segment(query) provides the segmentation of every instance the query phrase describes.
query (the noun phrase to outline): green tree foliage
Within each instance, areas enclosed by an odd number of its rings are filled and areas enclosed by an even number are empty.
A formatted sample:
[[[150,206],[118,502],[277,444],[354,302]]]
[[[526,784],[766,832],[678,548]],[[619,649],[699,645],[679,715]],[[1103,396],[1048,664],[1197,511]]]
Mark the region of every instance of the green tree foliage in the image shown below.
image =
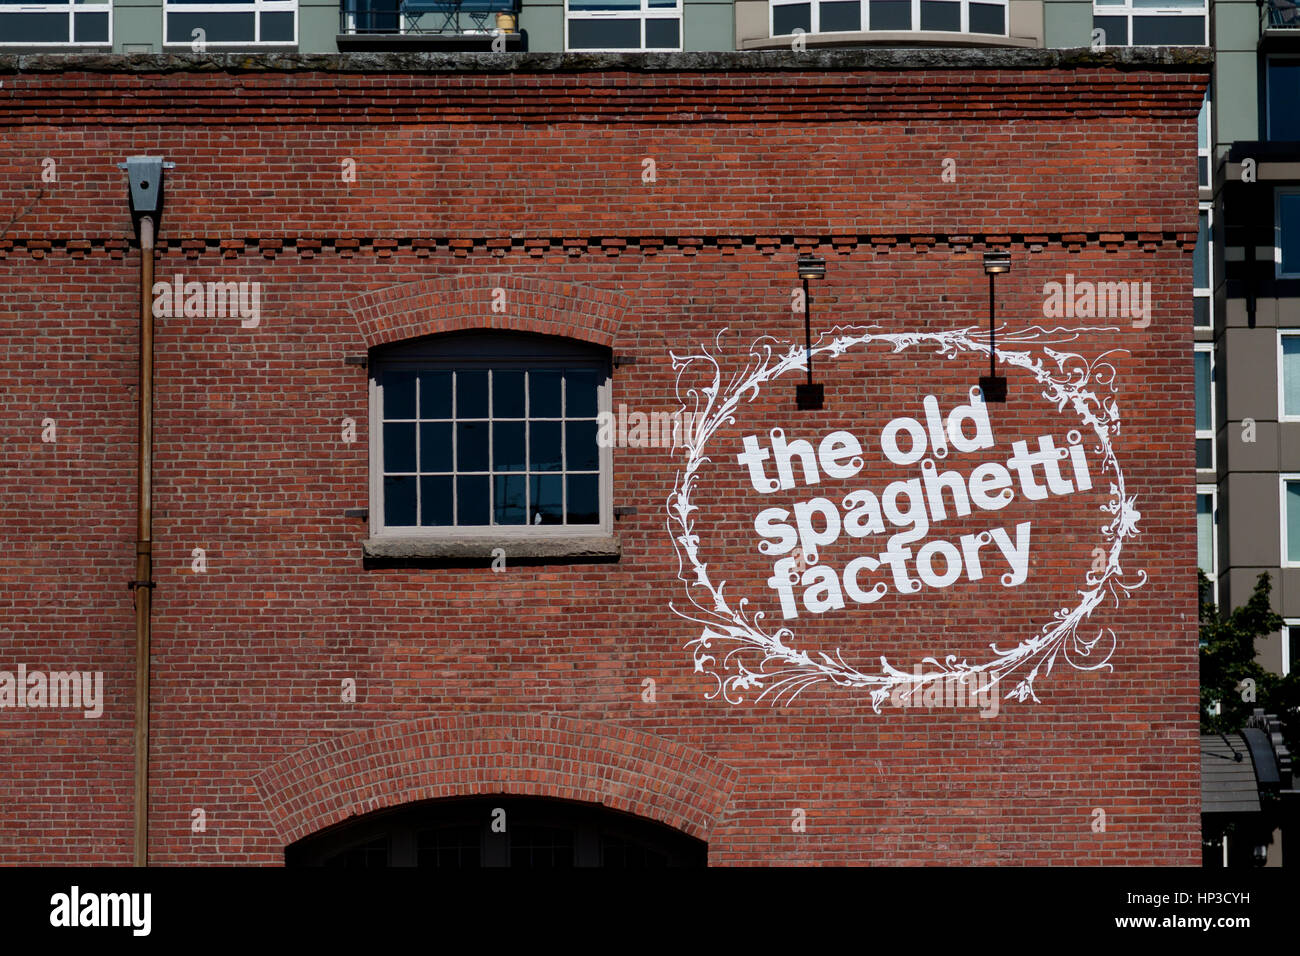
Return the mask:
[[[1288,747],[1294,755],[1300,742],[1300,678],[1294,673],[1285,677],[1270,672],[1256,661],[1256,639],[1281,630],[1284,622],[1270,607],[1271,582],[1268,573],[1261,573],[1250,598],[1244,605],[1223,616],[1211,598],[1211,585],[1203,572],[1198,572],[1200,605],[1200,721],[1202,733],[1231,733],[1240,731],[1256,708],[1278,715],[1283,724],[1283,733]],[[1219,713],[1213,712],[1217,700]]]

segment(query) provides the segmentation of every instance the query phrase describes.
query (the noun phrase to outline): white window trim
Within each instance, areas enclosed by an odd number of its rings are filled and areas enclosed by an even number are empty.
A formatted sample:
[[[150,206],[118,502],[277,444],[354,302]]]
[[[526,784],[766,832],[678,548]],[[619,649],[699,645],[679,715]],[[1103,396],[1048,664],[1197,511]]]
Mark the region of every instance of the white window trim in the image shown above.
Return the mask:
[[[0,38],[0,47],[98,47],[111,46],[113,41],[113,0],[106,0],[102,3],[76,3],[71,0],[37,0],[20,6],[6,5],[0,8],[0,24],[4,23],[6,17],[16,17],[29,13],[68,13],[68,41],[7,41]],[[90,13],[106,12],[108,16],[108,37],[104,40],[75,42],[74,12]],[[4,36],[4,29],[0,26],[0,37]]]
[[[1198,441],[1207,438],[1211,440],[1211,464],[1200,471],[1208,471],[1217,469],[1217,456],[1214,442],[1216,435],[1217,412],[1215,397],[1215,381],[1216,363],[1215,348],[1213,343],[1194,343],[1194,354],[1208,354],[1210,363],[1208,385],[1210,410],[1209,411],[1210,427],[1206,429],[1196,429],[1195,436]]]
[[[1217,572],[1218,550],[1218,494],[1217,485],[1211,484],[1196,484],[1196,496],[1207,495],[1211,497],[1211,568],[1207,570],[1203,569],[1212,586],[1212,596],[1217,604]]]
[[[1284,624],[1281,635],[1282,639],[1281,652],[1281,672],[1282,676],[1288,675],[1296,664],[1300,662],[1292,661],[1290,657],[1290,632],[1292,628],[1300,628],[1300,619],[1292,618],[1286,618]]]
[[[163,0],[163,47],[176,49],[193,47],[193,38],[177,41],[167,41],[167,18],[171,13],[188,14],[207,12],[224,13],[231,12],[254,14],[254,39],[233,41],[205,41],[205,46],[210,49],[229,48],[241,48],[250,46],[267,47],[294,47],[298,45],[301,17],[298,0],[232,0],[220,3],[190,3],[183,0]],[[260,39],[261,15],[265,12],[294,12],[294,34],[291,40],[266,41]]]
[[[1280,567],[1300,567],[1300,560],[1293,561],[1289,560],[1287,544],[1286,487],[1289,481],[1300,482],[1300,473],[1283,473],[1279,475],[1280,533]]]
[[[1214,168],[1212,159],[1214,136],[1211,87],[1207,87],[1203,102],[1206,119],[1206,140],[1203,146],[1200,141],[1199,117],[1198,121],[1198,185],[1202,188],[1209,188],[1213,187]],[[1200,184],[1199,171],[1199,158],[1205,158],[1209,182]]]
[[[792,37],[796,34],[775,34],[775,7],[811,4],[809,35],[832,35],[870,32],[870,0],[860,0],[860,29],[855,31],[822,31],[820,25],[820,0],[769,0],[769,37],[786,36]],[[1003,8],[1004,33],[1000,34],[978,33],[971,36],[1000,36],[1005,37],[1009,35],[1009,0],[948,0],[960,3],[960,24],[958,32],[969,34],[969,4],[974,2]],[[929,33],[946,31],[921,30],[921,0],[911,0],[911,22],[915,25],[913,29],[905,32]]]
[[[1279,279],[1300,278],[1300,272],[1283,273],[1282,252],[1282,234],[1281,207],[1283,197],[1300,195],[1300,187],[1294,186],[1287,186],[1274,188],[1274,252],[1275,278]]]
[[[622,53],[633,52],[682,52],[685,30],[683,0],[676,0],[675,6],[661,6],[651,7],[648,0],[640,0],[640,7],[636,9],[609,11],[570,11],[569,0],[564,1],[564,50],[570,52],[569,24],[573,20],[640,20],[640,45],[635,48],[620,47],[616,48],[582,48],[573,52],[593,53],[606,52]],[[678,21],[678,43],[676,47],[646,48],[646,22],[650,19],[674,19]]]
[[[1209,320],[1207,324],[1194,326],[1202,329],[1214,327],[1214,302],[1213,291],[1215,287],[1215,278],[1214,259],[1215,255],[1214,236],[1215,219],[1213,202],[1203,202],[1198,204],[1198,212],[1207,212],[1206,254],[1207,258],[1206,279],[1208,285],[1204,287],[1193,286],[1193,298],[1207,298],[1208,305],[1206,314]]]
[[[513,539],[524,541],[545,541],[613,535],[612,448],[607,444],[600,444],[598,490],[600,505],[600,520],[598,524],[564,525],[402,526],[388,527],[384,525],[382,388],[377,381],[378,375],[371,373],[369,377],[369,515],[370,535],[373,540],[425,539],[467,543]],[[597,389],[597,414],[612,414],[612,377]]]
[[[1203,18],[1204,35],[1201,46],[1209,46],[1209,0],[1198,7],[1175,7],[1157,8],[1137,7],[1129,0],[1123,3],[1109,4],[1098,3],[1094,0],[1093,9],[1094,16],[1124,16],[1127,22],[1127,37],[1130,42],[1133,34],[1133,25],[1132,21],[1134,17],[1186,17],[1199,16]],[[1149,44],[1135,44],[1131,42],[1120,44],[1110,43],[1108,37],[1107,46],[1153,46]]]
[[[1300,422],[1300,414],[1287,415],[1285,411],[1285,386],[1282,343],[1285,337],[1295,337],[1300,336],[1300,329],[1279,329],[1277,333],[1276,356],[1277,363],[1278,417],[1278,422]]]

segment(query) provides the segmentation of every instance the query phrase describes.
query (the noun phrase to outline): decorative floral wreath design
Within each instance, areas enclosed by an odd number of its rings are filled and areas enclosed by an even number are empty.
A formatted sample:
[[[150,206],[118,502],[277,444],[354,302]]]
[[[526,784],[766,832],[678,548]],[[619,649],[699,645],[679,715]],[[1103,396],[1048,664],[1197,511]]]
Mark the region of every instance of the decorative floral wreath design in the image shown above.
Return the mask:
[[[719,686],[705,698],[742,704],[741,690],[759,689],[758,701],[771,694],[773,703],[793,700],[803,689],[822,682],[869,690],[875,712],[892,695],[904,700],[935,681],[967,681],[977,674],[994,687],[1023,667],[1030,669],[1004,697],[1039,702],[1033,682],[1050,673],[1059,653],[1077,670],[1107,669],[1116,645],[1114,632],[1103,628],[1090,640],[1080,635],[1079,628],[1108,596],[1118,601],[1146,582],[1145,570],[1128,583],[1120,560],[1125,540],[1136,535],[1140,515],[1126,491],[1124,477],[1111,443],[1120,430],[1120,414],[1115,400],[1098,393],[1115,393],[1116,370],[1105,358],[1123,350],[1110,350],[1090,362],[1077,354],[1047,347],[1076,340],[1083,333],[1119,331],[1112,328],[1047,329],[1035,327],[997,333],[999,343],[1036,346],[1042,355],[999,347],[994,352],[1004,363],[1027,370],[1043,387],[1042,395],[1062,413],[1068,405],[1096,435],[1104,469],[1113,473],[1108,502],[1100,509],[1113,517],[1100,533],[1109,544],[1105,570],[1088,570],[1077,606],[1058,609],[1038,635],[1004,651],[990,643],[994,658],[978,664],[952,656],[922,658],[923,673],[906,673],[880,657],[880,673],[867,673],[844,661],[838,648],[833,655],[796,649],[791,628],[764,629],[764,612],[748,613],[746,597],[733,609],[724,593],[726,581],[712,582],[707,565],[700,560],[692,499],[701,468],[709,461],[706,446],[722,426],[734,424],[739,406],[756,398],[761,387],[789,371],[805,369],[805,348],[765,336],[753,343],[746,366],[725,381],[719,361],[703,346],[699,354],[683,356],[672,353],[682,417],[693,426],[684,430],[685,458],[667,503],[668,525],[679,559],[678,576],[695,611],[670,606],[674,613],[703,627],[701,635],[684,645],[693,650],[695,672],[712,674]],[[897,351],[931,345],[939,357],[952,360],[964,353],[989,353],[986,332],[975,327],[942,332],[887,333],[873,331],[877,326],[832,328],[820,335],[811,353],[836,358],[854,347],[882,343]],[[699,362],[712,368],[711,385],[683,389],[683,375]],[[762,654],[755,669],[741,660],[749,651]],[[723,329],[714,340],[715,351],[721,352]],[[1104,635],[1110,642],[1099,650]]]

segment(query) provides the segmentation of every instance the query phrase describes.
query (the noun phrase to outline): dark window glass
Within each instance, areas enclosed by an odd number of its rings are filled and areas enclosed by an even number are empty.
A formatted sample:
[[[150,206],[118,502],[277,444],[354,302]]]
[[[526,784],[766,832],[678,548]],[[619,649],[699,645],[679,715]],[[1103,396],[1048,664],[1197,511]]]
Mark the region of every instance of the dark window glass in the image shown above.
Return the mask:
[[[447,827],[419,833],[417,839],[417,867],[440,867],[473,869],[482,867],[482,850],[479,830],[471,826]]]
[[[417,493],[416,478],[409,476],[386,476],[384,480],[384,523],[390,526],[412,526],[416,524]]]
[[[1006,8],[1001,6],[988,4],[972,3],[969,9],[969,32],[974,33],[999,35],[1004,36],[1008,33],[1005,20],[1006,14]]]
[[[1205,45],[1205,17],[1193,16],[1134,16],[1132,45]]]
[[[109,34],[108,13],[87,13],[77,12],[74,16],[74,41],[86,43],[107,42]]]
[[[493,453],[494,457],[493,468],[495,472],[521,472],[526,470],[526,448],[525,421],[493,422]]]
[[[292,42],[294,38],[294,22],[295,14],[290,11],[279,11],[261,13],[261,40],[271,42]]]
[[[1198,439],[1196,443],[1196,468],[1213,468],[1213,439]]]
[[[1208,327],[1211,325],[1210,314],[1210,299],[1206,296],[1194,297],[1194,325],[1200,327]]]
[[[429,526],[449,526],[453,524],[453,479],[451,475],[429,476],[425,475],[420,477],[421,516],[421,524]]]
[[[1194,288],[1208,288],[1209,282],[1209,215],[1207,211],[1201,211],[1198,218],[1198,233],[1193,258]]]
[[[1295,109],[1295,104],[1300,103],[1300,60],[1287,60],[1269,59],[1267,71],[1268,120],[1268,139],[1276,141],[1300,141],[1300,110]]]
[[[599,469],[599,449],[597,443],[598,426],[595,420],[589,421],[570,421],[565,424],[566,434],[565,438],[567,455],[566,470],[573,471],[594,471]]]
[[[525,372],[521,370],[498,370],[493,373],[493,415],[497,418],[523,418],[525,414]]]
[[[5,35],[1,38],[7,43],[44,42],[67,43],[69,39],[69,21],[67,13],[46,13],[31,12],[16,16],[11,13],[4,16],[0,23],[4,25]]]
[[[488,371],[459,371],[456,376],[456,417],[460,419],[488,417]]]
[[[1196,351],[1194,357],[1195,428],[1199,431],[1212,428],[1211,415],[1212,358],[1209,351]]]
[[[534,476],[530,478],[531,513],[529,523],[536,525],[561,524],[563,519],[563,494],[562,475],[547,476]]]
[[[922,0],[920,7],[921,25],[921,30],[960,32],[961,3],[935,0]]]
[[[458,475],[456,479],[456,506],[457,524],[466,525],[487,525],[490,520],[490,477],[486,475]]]
[[[416,472],[416,424],[412,422],[386,422],[383,426],[384,471],[389,473],[394,472]]]
[[[661,19],[647,18],[646,23],[646,49],[675,49],[680,45],[679,38],[679,21],[675,19]]]
[[[421,422],[419,426],[420,432],[420,471],[425,473],[432,472],[449,472],[453,471],[452,448],[452,424],[448,422]],[[387,450],[387,436],[384,446]]]
[[[570,524],[599,524],[598,475],[568,475],[568,491],[567,519]]]
[[[640,47],[641,39],[641,21],[637,19],[591,20],[569,19],[569,48],[573,50],[610,49],[636,49]]]
[[[384,836],[367,843],[345,849],[324,860],[321,865],[331,868],[382,868],[388,866],[389,854],[389,838]]]
[[[603,381],[603,375],[591,370],[573,370],[566,373],[566,396],[567,404],[566,415],[570,418],[596,417],[598,411],[597,404],[598,397],[597,388]]]
[[[254,42],[254,14],[238,12],[169,13],[167,17],[167,42],[189,44],[193,42],[192,30],[199,29],[205,30],[204,41],[210,43]]]
[[[1300,274],[1300,194],[1288,193],[1280,196],[1278,206],[1280,220],[1278,241],[1281,249],[1281,261],[1280,272],[1284,275]]]
[[[496,475],[494,479],[494,518],[497,524],[507,525],[516,524],[525,524],[527,517],[526,497],[527,491],[527,478],[522,475]]]
[[[420,402],[420,417],[434,419],[448,419],[452,417],[452,373],[448,371],[426,371],[419,374]],[[390,416],[388,417],[408,417],[410,416]]]
[[[529,457],[531,471],[560,471],[562,466],[561,422],[535,421],[530,424],[530,452]]]
[[[456,471],[461,472],[486,471],[489,467],[489,421],[458,422],[456,426],[457,454]]]
[[[779,36],[792,35],[797,28],[805,33],[811,32],[811,4],[801,4],[781,5],[773,7],[773,29],[774,35]]]
[[[667,855],[652,848],[611,836],[601,836],[601,865],[605,867],[633,869],[654,868],[665,868],[669,865]]]
[[[1094,30],[1100,29],[1103,33],[1102,44],[1106,46],[1123,46],[1128,45],[1128,26],[1126,17],[1104,16],[1094,16],[1093,21]]]
[[[1209,186],[1209,164],[1208,157],[1202,156],[1198,156],[1198,181],[1201,186]]]
[[[574,867],[574,843],[572,830],[541,826],[517,826],[512,829],[510,853],[511,866],[518,867],[565,869]]]
[[[383,380],[383,413],[385,419],[414,419],[416,415],[416,374],[408,371],[390,371],[385,373]]]
[[[560,371],[536,370],[529,373],[529,415],[535,418],[559,418],[562,413],[562,393],[563,375]]]
[[[911,0],[870,0],[869,17],[870,30],[908,31],[912,29],[911,20]]]
[[[855,32],[861,30],[861,7],[859,2],[840,2],[823,2],[820,6],[820,32]]]

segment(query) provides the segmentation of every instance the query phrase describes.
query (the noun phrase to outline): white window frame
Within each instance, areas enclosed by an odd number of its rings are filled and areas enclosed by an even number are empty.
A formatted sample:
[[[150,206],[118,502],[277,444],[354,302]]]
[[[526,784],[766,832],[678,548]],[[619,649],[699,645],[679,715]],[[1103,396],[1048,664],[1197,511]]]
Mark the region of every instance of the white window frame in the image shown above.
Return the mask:
[[[73,0],[35,0],[35,2],[18,5],[6,4],[0,7],[0,47],[98,47],[111,46],[113,41],[113,0],[105,0],[101,3],[78,3]],[[3,39],[5,32],[3,25],[7,18],[14,18],[33,13],[62,13],[68,13],[68,39],[61,41],[8,41]],[[108,13],[108,37],[104,40],[75,42],[75,13],[79,10],[84,13]]]
[[[1300,328],[1296,329],[1278,329],[1277,334],[1277,342],[1276,346],[1277,358],[1278,422],[1300,422],[1300,414],[1287,415],[1285,409],[1285,386],[1282,341],[1286,337],[1300,337]]]
[[[1009,36],[1009,0],[946,0],[960,3],[960,27],[958,32],[975,36]],[[820,0],[769,0],[769,37],[786,36],[794,37],[794,34],[775,34],[775,7],[811,4],[809,35],[831,35],[870,32],[870,0],[860,0],[860,29],[856,31],[822,31],[820,27]],[[1004,32],[1000,34],[969,34],[969,6],[971,2],[1003,7]],[[914,29],[905,32],[929,33],[946,31],[921,30],[921,0],[911,0],[911,20]]]
[[[587,53],[612,52],[617,53],[640,52],[682,52],[685,29],[683,0],[677,0],[674,7],[662,6],[651,7],[648,0],[640,0],[640,7],[636,9],[603,11],[570,11],[569,0],[564,1],[564,50]],[[575,50],[570,46],[569,29],[571,20],[634,20],[640,20],[640,45],[635,48],[620,47],[616,48],[583,48]],[[650,49],[646,48],[646,21],[652,19],[676,19],[678,23],[678,45],[672,48],[658,47]]]
[[[1153,46],[1149,44],[1132,44],[1134,17],[1190,17],[1199,16],[1203,19],[1204,37],[1200,46],[1209,46],[1209,35],[1210,5],[1209,0],[1205,0],[1200,7],[1136,7],[1131,0],[1126,0],[1122,3],[1100,3],[1094,0],[1093,9],[1093,16],[1123,16],[1126,21],[1127,43],[1112,43],[1107,36],[1106,46]]]
[[[1210,427],[1206,429],[1196,429],[1195,436],[1198,441],[1209,438],[1211,442],[1211,464],[1205,468],[1196,470],[1208,471],[1217,469],[1217,456],[1215,446],[1217,415],[1216,417],[1215,384],[1216,360],[1214,344],[1209,342],[1199,342],[1194,344],[1194,354],[1208,354],[1210,366],[1207,387],[1209,391],[1209,411]]]
[[[463,526],[406,525],[387,527],[384,522],[383,413],[383,390],[378,381],[380,370],[390,363],[387,357],[371,358],[369,377],[369,516],[370,534],[373,539],[434,539],[469,542],[510,540],[539,541],[613,535],[612,447],[604,443],[599,444],[599,473],[597,482],[600,512],[600,523],[575,525],[485,525]],[[612,366],[606,384],[597,388],[597,416],[612,414]],[[396,364],[414,364],[415,360],[402,358],[400,354],[393,356]],[[482,368],[492,368],[490,356],[481,363]],[[465,368],[479,367],[474,362]],[[562,471],[555,474],[564,475],[569,473]]]
[[[1198,184],[1200,188],[1211,188],[1213,184],[1214,171],[1213,162],[1213,144],[1214,140],[1213,117],[1213,110],[1211,92],[1212,87],[1207,85],[1202,108],[1205,114],[1205,141],[1203,145],[1200,138],[1200,124],[1198,115]],[[1205,158],[1208,182],[1200,182],[1200,167],[1199,162],[1200,158]]]
[[[1198,498],[1203,495],[1208,495],[1210,499],[1211,513],[1211,566],[1209,570],[1203,569],[1211,584],[1211,596],[1217,602],[1217,594],[1218,530],[1218,490],[1216,484],[1197,484],[1196,486],[1196,493]],[[1198,539],[1198,553],[1199,551],[1199,537]]]
[[[220,13],[253,13],[254,39],[231,41],[204,41],[207,49],[238,48],[251,46],[266,47],[298,47],[301,22],[301,12],[298,0],[234,0],[220,3],[194,3],[183,0],[163,0],[163,47],[172,49],[191,48],[194,41],[191,37],[180,41],[167,41],[169,14]],[[292,40],[260,40],[261,13],[292,12],[294,16],[294,32]]]
[[[1203,298],[1207,300],[1207,307],[1206,314],[1209,320],[1207,324],[1194,326],[1195,328],[1212,329],[1215,323],[1214,310],[1214,299],[1215,277],[1214,260],[1215,256],[1214,235],[1215,220],[1213,202],[1200,202],[1198,206],[1198,221],[1200,212],[1207,213],[1206,251],[1207,261],[1206,276],[1207,286],[1203,287],[1193,286],[1193,296],[1198,299]]]
[[[1275,278],[1280,279],[1300,278],[1300,271],[1289,273],[1283,272],[1282,251],[1282,233],[1281,206],[1283,197],[1300,195],[1300,186],[1284,186],[1274,188],[1274,252]]]
[[[1290,482],[1300,482],[1300,473],[1281,473],[1279,477],[1280,531],[1280,567],[1286,568],[1293,567],[1300,567],[1300,559],[1293,561],[1289,559],[1287,543],[1286,485]]]

